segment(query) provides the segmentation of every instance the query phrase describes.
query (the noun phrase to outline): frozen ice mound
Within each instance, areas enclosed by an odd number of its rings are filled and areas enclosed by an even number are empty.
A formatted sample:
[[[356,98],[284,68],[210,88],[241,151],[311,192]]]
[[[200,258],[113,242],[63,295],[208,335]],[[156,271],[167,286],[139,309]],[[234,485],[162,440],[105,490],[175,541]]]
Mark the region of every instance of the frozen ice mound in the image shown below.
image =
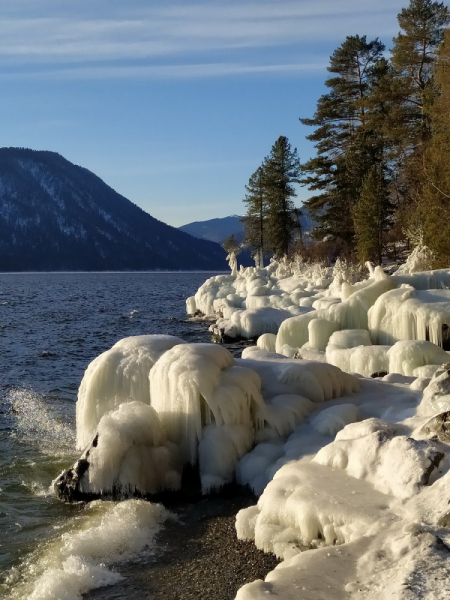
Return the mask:
[[[396,435],[390,423],[374,422],[371,418],[368,424],[363,423],[355,423],[343,429],[334,441],[320,450],[312,462],[335,468],[345,470],[350,476],[371,482],[375,489],[402,499],[410,498],[420,492],[423,486],[427,484],[431,473],[438,465],[443,455],[436,446],[426,440],[417,440],[401,435]],[[374,425],[377,430],[367,433],[367,426],[371,429]]]
[[[418,290],[404,283],[400,288],[392,290],[380,296],[369,312],[369,329],[374,343],[383,344],[392,344],[398,341],[413,340],[428,340],[437,345],[442,346],[450,326],[450,290]]]
[[[271,333],[267,333],[260,336],[257,341],[257,347],[263,350],[270,352],[276,352],[276,335]]]
[[[298,359],[290,359],[274,353],[269,353],[257,348],[252,348],[243,352],[243,359],[237,361],[238,365],[247,366],[259,374],[262,384],[262,393],[265,398],[270,398],[282,394],[297,394],[305,397],[314,402],[320,402],[357,392],[360,388],[358,380],[354,377],[329,364]]]
[[[151,406],[137,401],[120,404],[118,409],[102,416],[97,429],[97,442],[89,451],[89,468],[80,480],[80,491],[89,494],[99,494],[111,492],[124,495],[132,494],[137,490],[143,494],[155,494],[164,490],[178,490],[181,486],[182,463],[178,447],[167,439],[167,435],[162,427],[157,414]]]
[[[366,377],[368,377],[375,373],[384,372],[389,372],[389,360],[388,353],[391,346],[380,346],[364,345],[345,349],[329,344],[326,349],[326,358],[328,363],[333,365],[348,373],[358,373]]]
[[[255,372],[243,365],[236,365],[231,353],[225,348],[215,344],[186,344],[173,348],[160,358],[151,371],[150,384],[152,403],[170,440],[178,446],[185,463],[196,465],[199,453],[199,442],[201,446],[201,456],[200,465],[208,465],[208,474],[233,473],[236,456],[246,451],[253,441],[255,425],[253,415],[260,409],[264,409],[265,404],[260,392],[260,378]],[[230,453],[221,457],[216,447],[219,439],[225,441]],[[213,454],[216,458],[217,473],[212,473]],[[215,439],[211,427],[216,427]],[[204,437],[204,429],[209,427]],[[208,448],[212,451],[208,458]]]
[[[418,408],[419,415],[433,416],[439,413],[450,410],[450,363],[446,363],[439,367],[432,376],[429,384],[426,388]]]
[[[318,464],[296,461],[282,467],[265,489],[256,506],[241,510],[237,515],[236,524],[238,539],[253,539],[257,547],[267,552],[273,552],[280,558],[287,559],[310,547],[318,547],[325,545],[341,544],[378,531],[381,522],[385,521],[390,499],[384,494],[377,491],[366,481],[352,478],[343,471]]]
[[[236,329],[236,336],[247,338],[253,338],[267,333],[272,334],[276,334],[282,322],[291,317],[293,313],[292,311],[279,308],[266,307],[260,308],[249,309],[242,311],[237,311],[232,314],[230,319],[231,323]],[[292,310],[296,311],[295,306]]]
[[[98,423],[103,415],[118,408],[120,404],[136,400],[150,405],[149,373],[156,361],[168,350],[176,345],[185,343],[182,339],[168,335],[143,335],[125,338],[119,341],[109,350],[101,354],[91,362],[86,370],[80,385],[76,410],[77,434],[77,449],[82,450],[90,443],[94,437]]]
[[[389,361],[389,372],[402,374],[408,376],[415,376],[414,370],[429,365],[441,365],[450,360],[450,355],[437,345],[428,341],[399,341],[390,348],[387,353]]]

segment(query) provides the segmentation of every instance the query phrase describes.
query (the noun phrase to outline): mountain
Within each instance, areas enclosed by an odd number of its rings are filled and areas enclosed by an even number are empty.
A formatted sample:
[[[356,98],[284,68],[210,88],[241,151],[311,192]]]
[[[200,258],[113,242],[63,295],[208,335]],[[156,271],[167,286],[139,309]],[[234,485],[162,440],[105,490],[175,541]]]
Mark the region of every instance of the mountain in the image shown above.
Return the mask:
[[[230,235],[234,235],[237,242],[242,244],[244,237],[244,227],[241,221],[242,216],[233,215],[222,218],[217,218],[205,221],[197,221],[179,227],[180,230],[198,238],[213,241],[222,244]],[[308,235],[315,225],[315,223],[306,208],[302,207],[301,210],[302,213],[300,218],[302,229],[302,233]],[[241,252],[238,256],[238,263],[244,266],[253,266],[254,262],[251,254],[251,250],[249,246],[244,246]]]
[[[233,234],[238,242],[242,243],[244,236],[244,227],[241,221],[242,216],[233,215],[222,218],[217,218],[205,221],[197,221],[179,227],[180,230],[198,238],[214,241],[221,244],[231,235]],[[305,207],[301,207],[302,214],[300,218],[303,233],[310,232],[315,224]]]
[[[226,253],[218,244],[193,237],[156,219],[116,192],[89,170],[73,164],[56,153],[18,148],[0,148],[0,271],[95,270],[227,270]]]
[[[198,221],[187,224],[183,226],[179,227],[180,230],[198,238],[213,241],[222,244],[230,235],[234,235],[237,242],[242,243],[244,236],[244,229],[243,224],[240,220],[242,217],[235,215],[222,218],[217,218],[205,221]]]

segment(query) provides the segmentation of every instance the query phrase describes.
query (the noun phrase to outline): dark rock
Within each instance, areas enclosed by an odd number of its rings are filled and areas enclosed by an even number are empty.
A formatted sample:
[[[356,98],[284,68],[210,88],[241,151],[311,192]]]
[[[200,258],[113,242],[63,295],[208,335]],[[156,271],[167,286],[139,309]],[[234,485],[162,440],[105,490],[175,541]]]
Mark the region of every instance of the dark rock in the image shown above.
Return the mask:
[[[98,439],[98,433],[92,443],[83,453],[80,459],[77,460],[72,467],[64,471],[57,477],[53,483],[54,490],[57,496],[62,500],[69,503],[93,499],[93,496],[82,492],[80,488],[80,483],[83,476],[87,471],[90,464],[88,459],[91,449],[97,447]]]
[[[421,432],[427,435],[431,439],[436,439],[442,442],[450,444],[450,411],[447,411],[435,416],[431,419],[422,427]]]
[[[440,527],[450,528],[450,510],[448,511],[446,511],[439,519],[437,523]]]
[[[378,372],[373,372],[375,373],[371,374],[371,378],[381,378],[389,374],[388,373],[387,371],[380,371]]]

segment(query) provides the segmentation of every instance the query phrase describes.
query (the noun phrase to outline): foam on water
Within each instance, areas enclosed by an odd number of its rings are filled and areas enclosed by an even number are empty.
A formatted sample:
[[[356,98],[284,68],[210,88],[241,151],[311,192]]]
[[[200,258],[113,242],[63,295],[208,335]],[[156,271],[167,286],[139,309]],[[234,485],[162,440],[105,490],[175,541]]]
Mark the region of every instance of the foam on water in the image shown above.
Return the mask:
[[[118,563],[131,560],[143,552],[151,553],[155,545],[154,539],[165,520],[172,516],[162,505],[139,500],[129,500],[120,503],[97,501],[93,502],[77,517],[63,526],[66,531],[57,535],[26,558],[19,567],[11,569],[6,581],[9,591],[8,599],[17,600],[24,598],[31,600],[80,600],[82,595],[90,590],[117,583],[123,577],[111,567]]]

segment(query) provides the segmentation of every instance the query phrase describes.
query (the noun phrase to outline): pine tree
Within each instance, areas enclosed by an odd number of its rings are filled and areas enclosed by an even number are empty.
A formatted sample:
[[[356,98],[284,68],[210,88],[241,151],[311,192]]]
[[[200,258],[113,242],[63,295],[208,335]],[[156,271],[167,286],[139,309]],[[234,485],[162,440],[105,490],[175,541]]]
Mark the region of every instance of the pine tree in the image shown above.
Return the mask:
[[[292,149],[288,138],[281,135],[272,147],[270,155],[264,162],[264,183],[267,194],[267,203],[268,207],[267,218],[268,246],[274,252],[275,256],[281,257],[289,254],[294,232],[298,227],[298,220],[296,210],[292,198],[297,196],[293,184],[298,183],[300,171],[300,162],[296,148]]]
[[[384,46],[378,39],[368,42],[365,36],[349,36],[331,57],[328,70],[337,75],[326,80],[326,84],[330,91],[319,99],[314,119],[300,119],[303,124],[317,127],[316,131],[306,138],[316,142],[318,155],[303,165],[301,182],[311,190],[322,192],[308,200],[305,204],[319,224],[314,234],[320,238],[327,237],[335,240],[342,254],[351,252],[354,242],[354,234],[352,214],[354,202],[358,198],[364,177],[380,153],[376,143],[377,135],[372,126],[369,98],[375,84],[381,77],[379,66],[383,59]]]
[[[247,193],[243,201],[247,206],[247,211],[242,220],[245,231],[245,237],[244,241],[251,246],[256,265],[260,267],[264,267],[264,255],[267,251],[267,228],[268,206],[267,189],[265,179],[265,165],[268,159],[266,158],[262,165],[253,174],[250,178],[249,182],[246,186]]]
[[[450,21],[450,14],[448,8],[441,2],[429,0],[411,0],[408,8],[403,8],[398,17],[398,23],[404,33],[400,32],[394,40],[394,46],[392,50],[392,62],[403,91],[404,120],[414,131],[416,137],[422,138],[429,136],[429,125],[427,117],[427,109],[435,94],[432,74],[438,48],[442,41],[444,29]]]
[[[433,74],[439,46],[442,42],[444,29],[450,21],[449,9],[441,2],[429,0],[411,0],[408,8],[404,8],[398,16],[398,22],[402,30],[393,41],[392,58],[393,71],[390,126],[394,126],[388,133],[395,142],[392,162],[396,171],[398,198],[397,220],[400,220],[403,230],[410,230],[410,221],[423,220],[423,199],[425,192],[424,185],[429,175],[425,173],[430,140],[432,136],[431,110],[438,93]]]
[[[239,244],[236,240],[234,234],[231,234],[223,243],[223,247],[228,254],[234,253],[236,257],[240,252],[241,248]]]
[[[445,32],[445,39],[439,51],[438,58],[434,74],[437,88],[439,93],[430,111],[430,121],[432,136],[424,153],[424,173],[423,192],[419,208],[424,224],[424,242],[436,255],[436,267],[448,267],[450,263],[450,109],[450,29]]]
[[[383,176],[381,165],[376,165],[370,169],[363,182],[360,196],[353,210],[353,218],[355,234],[357,256],[362,264],[369,260],[381,264],[383,247],[383,237],[386,227],[389,203],[386,182]]]

